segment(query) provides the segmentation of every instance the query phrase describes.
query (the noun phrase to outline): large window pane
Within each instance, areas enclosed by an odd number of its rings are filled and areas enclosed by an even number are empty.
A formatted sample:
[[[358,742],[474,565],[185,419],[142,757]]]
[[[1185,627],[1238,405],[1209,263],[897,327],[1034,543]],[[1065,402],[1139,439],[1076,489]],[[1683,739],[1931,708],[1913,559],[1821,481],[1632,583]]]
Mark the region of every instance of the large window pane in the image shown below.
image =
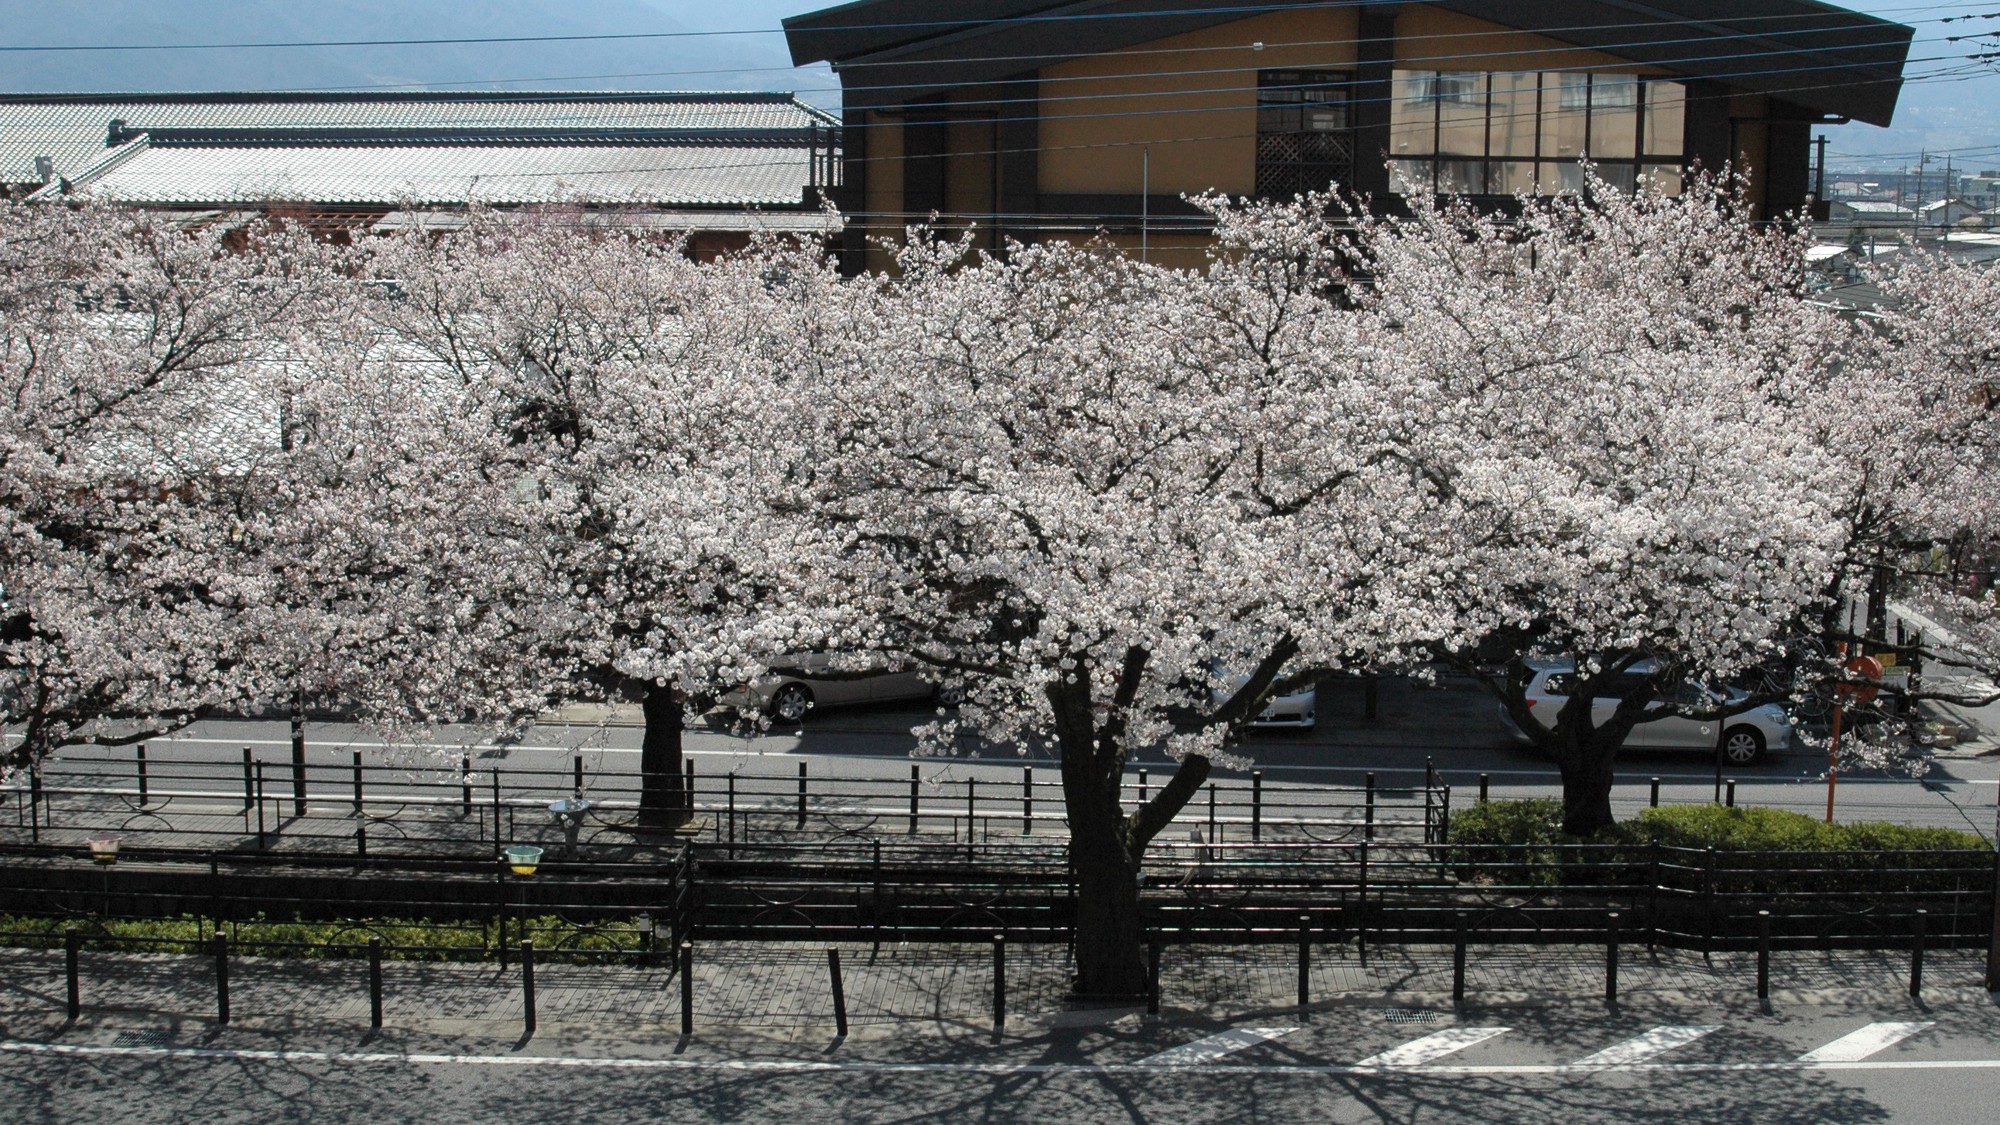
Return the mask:
[[[1489,186],[1489,190],[1495,194],[1516,195],[1536,195],[1536,165],[1530,161],[1514,161],[1510,162],[1496,162],[1492,165]]]
[[[1684,151],[1685,88],[1679,83],[1650,80],[1645,83],[1644,95],[1645,105],[1643,146],[1646,155],[1680,158]]]
[[[1678,195],[1682,190],[1682,169],[1677,165],[1647,165],[1642,168],[1642,173],[1653,188],[1666,195]]]
[[[1541,162],[1538,167],[1538,193],[1545,195],[1560,195],[1580,194],[1583,188],[1582,166],[1575,162]]]
[[[1435,168],[1432,161],[1420,159],[1398,159],[1391,164],[1390,191],[1400,193],[1407,193],[1418,188],[1427,189],[1433,187]]]
[[[1497,73],[1491,76],[1491,108],[1489,120],[1489,151],[1494,158],[1520,157],[1533,158],[1536,154],[1536,141],[1539,92],[1539,74],[1530,73]]]
[[[1397,71],[1393,74],[1390,149],[1391,160],[1401,161],[1432,155],[1435,149],[1435,127],[1437,103],[1433,95],[1435,73],[1426,71]]]
[[[1550,73],[1544,75],[1544,97],[1542,106],[1539,155],[1544,159],[1556,158],[1574,160],[1582,154],[1585,148],[1588,119],[1588,74]]]
[[[1438,153],[1441,159],[1463,161],[1480,161],[1485,156],[1487,101],[1487,77],[1483,74],[1443,74],[1439,76],[1438,100]]]
[[[1593,75],[1591,94],[1591,125],[1588,147],[1589,156],[1595,161],[1630,159],[1636,156],[1639,105],[1637,80],[1631,75]]]

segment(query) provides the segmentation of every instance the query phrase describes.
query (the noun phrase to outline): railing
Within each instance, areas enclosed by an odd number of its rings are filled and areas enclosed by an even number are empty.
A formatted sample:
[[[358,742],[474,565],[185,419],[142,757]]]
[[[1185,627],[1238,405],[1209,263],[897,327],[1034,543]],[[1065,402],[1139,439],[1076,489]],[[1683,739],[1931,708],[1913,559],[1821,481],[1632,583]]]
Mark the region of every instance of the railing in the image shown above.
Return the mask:
[[[477,766],[467,757],[448,770],[413,770],[369,763],[357,751],[346,764],[273,762],[245,748],[238,763],[150,758],[142,744],[128,753],[71,753],[51,767],[0,787],[0,801],[13,808],[12,826],[0,824],[0,841],[76,840],[106,831],[129,837],[135,845],[206,850],[247,844],[257,849],[375,855],[477,854],[505,844],[561,839],[549,804],[581,793],[592,802],[579,831],[579,844],[617,859],[634,848],[641,774],[588,767],[580,754],[565,769]],[[812,773],[808,762],[780,758],[769,767],[698,776],[691,759],[682,780],[692,836],[726,845],[834,837],[944,836],[974,849],[1016,839],[1066,836],[1063,794],[1054,770],[1023,766],[1016,777],[981,775],[960,764],[929,767],[912,763],[907,777]],[[1448,829],[1451,791],[1433,778],[1418,786],[1378,786],[1370,774],[1362,786],[1270,784],[1255,770],[1246,778],[1211,781],[1179,814],[1168,835],[1198,834],[1203,842],[1436,842]],[[1140,767],[1128,772],[1123,803],[1131,809],[1155,795],[1165,780]]]

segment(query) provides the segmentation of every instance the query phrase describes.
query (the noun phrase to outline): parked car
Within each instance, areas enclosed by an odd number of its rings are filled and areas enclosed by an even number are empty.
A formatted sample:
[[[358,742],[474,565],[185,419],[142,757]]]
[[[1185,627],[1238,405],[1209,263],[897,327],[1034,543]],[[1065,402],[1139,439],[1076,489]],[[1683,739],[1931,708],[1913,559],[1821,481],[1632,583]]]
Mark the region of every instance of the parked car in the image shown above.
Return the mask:
[[[1765,704],[1722,718],[1722,757],[1732,765],[1748,765],[1770,751],[1790,748],[1794,728],[1781,705]],[[1636,724],[1623,744],[1625,748],[1682,749],[1716,752],[1718,719],[1694,718],[1676,713]],[[1545,727],[1553,727],[1555,714],[1570,697],[1577,671],[1569,661],[1527,661],[1529,677],[1524,696],[1530,711]],[[1653,673],[1652,662],[1642,662],[1610,682],[1593,702],[1593,723],[1607,721],[1629,689],[1644,690]],[[1706,708],[1723,704],[1723,695],[1685,682],[1664,703]],[[1502,706],[1500,718],[1512,737],[1521,742],[1532,742]],[[1748,694],[1732,688],[1727,695],[1728,703],[1740,703]]]
[[[1248,722],[1248,726],[1255,729],[1288,729],[1306,731],[1314,729],[1316,722],[1316,686],[1310,685],[1301,690],[1270,698],[1263,710]],[[1214,695],[1215,703],[1224,703],[1249,677],[1226,671],[1222,675],[1231,685],[1229,692],[1217,691]],[[1290,674],[1290,669],[1279,676]]]
[[[777,722],[797,725],[816,707],[930,699],[944,706],[955,706],[963,695],[957,688],[940,686],[924,672],[893,664],[879,653],[863,656],[810,653],[788,655],[773,661],[767,675],[723,695],[718,702],[725,706],[766,713]]]

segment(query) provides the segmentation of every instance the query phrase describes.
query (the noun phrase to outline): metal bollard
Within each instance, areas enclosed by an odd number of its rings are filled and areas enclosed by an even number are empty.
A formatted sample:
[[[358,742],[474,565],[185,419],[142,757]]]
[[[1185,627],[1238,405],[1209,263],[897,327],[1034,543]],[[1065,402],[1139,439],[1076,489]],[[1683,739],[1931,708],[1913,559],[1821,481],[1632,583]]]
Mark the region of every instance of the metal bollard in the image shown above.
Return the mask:
[[[573,756],[573,789],[580,793],[584,786],[584,766],[580,753]]]
[[[365,824],[355,828],[355,840],[357,852],[357,858],[365,859],[367,855],[367,837]]]
[[[1006,978],[1005,969],[1005,935],[996,933],[992,937],[993,961],[993,1032],[997,1037],[1004,1028],[1006,1008],[1005,999]]]
[[[679,970],[681,989],[681,1034],[687,1036],[693,1033],[694,998],[692,977],[693,955],[693,943],[684,940],[679,947]]]
[[[522,972],[524,1030],[527,1035],[534,1035],[537,1025],[535,978],[534,942],[530,939],[523,939],[520,944],[520,952]]]
[[[1620,944],[1620,914],[1615,911],[1609,913],[1607,920],[1605,982],[1605,1000],[1608,1005],[1616,1005],[1618,995],[1619,948]]]
[[[910,768],[909,787],[909,810],[908,833],[913,834],[917,833],[919,828],[920,771],[918,766],[912,764]]]
[[[727,842],[731,849],[730,854],[733,859],[736,839],[736,774],[733,768],[727,776],[727,829],[728,833]]]
[[[214,955],[217,991],[217,1016],[219,1025],[227,1025],[230,1021],[229,958],[229,939],[225,933],[218,932],[214,938]]]
[[[1489,802],[1490,776],[1482,772],[1479,776],[1478,801],[1481,805]]]
[[[147,803],[149,787],[148,780],[147,746],[143,741],[135,745],[135,755],[139,804],[143,805]]]
[[[81,936],[74,925],[64,927],[67,1018],[72,1022],[80,1018],[81,1010],[80,981],[80,956]]]
[[[1652,777],[1650,783],[1650,807],[1657,808],[1660,802],[1660,793],[1661,779],[1658,777]]]
[[[471,819],[473,808],[471,759],[469,753],[461,756],[461,783],[462,817],[466,819]]]
[[[1161,943],[1156,933],[1150,937],[1148,945],[1148,1013],[1156,1015],[1160,1012],[1160,991]]]
[[[1914,924],[1914,936],[1908,992],[1911,998],[1920,1000],[1922,989],[1923,965],[1927,933],[1927,909],[1920,908],[1915,911]]]
[[[1262,770],[1253,770],[1251,774],[1252,790],[1252,808],[1251,812],[1252,842],[1261,841],[1262,774]]]
[[[1759,910],[1758,915],[1757,992],[1760,1000],[1768,1000],[1769,992],[1771,939],[1771,916],[1769,910]]]
[[[1148,799],[1148,771],[1142,767],[1138,772],[1138,804],[1144,805]]]
[[[381,937],[371,937],[368,942],[370,1011],[370,1025],[373,1030],[383,1028],[383,950]]]
[[[1468,938],[1467,925],[1463,913],[1454,914],[1455,932],[1453,963],[1453,982],[1452,997],[1455,1004],[1464,1001],[1466,977],[1466,965]]]
[[[848,1021],[844,993],[839,949],[830,947],[827,951],[837,1034],[844,1038],[848,1033]]]
[[[974,848],[976,817],[976,777],[967,777],[966,782],[967,804],[967,818],[966,839],[968,847],[967,856],[969,861],[977,859]]]
[[[257,821],[257,834],[259,851],[268,847],[266,829],[265,808],[264,764],[259,760],[255,765],[255,797]]]
[[[244,797],[243,812],[247,816],[251,810],[254,800],[254,776],[253,751],[251,747],[242,747],[242,754]]]
[[[690,758],[684,761],[684,798],[686,810],[692,813],[696,808],[696,778],[694,761]]]
[[[353,751],[352,756],[352,785],[353,793],[352,806],[354,815],[361,816],[364,809],[364,769],[361,751]]]
[[[1736,789],[1737,783],[1735,779],[1728,779],[1725,783],[1725,807],[1734,808],[1736,803]]]
[[[1297,1003],[1302,1009],[1310,1004],[1310,980],[1311,940],[1312,932],[1310,915],[1301,913],[1299,921],[1297,985]]]

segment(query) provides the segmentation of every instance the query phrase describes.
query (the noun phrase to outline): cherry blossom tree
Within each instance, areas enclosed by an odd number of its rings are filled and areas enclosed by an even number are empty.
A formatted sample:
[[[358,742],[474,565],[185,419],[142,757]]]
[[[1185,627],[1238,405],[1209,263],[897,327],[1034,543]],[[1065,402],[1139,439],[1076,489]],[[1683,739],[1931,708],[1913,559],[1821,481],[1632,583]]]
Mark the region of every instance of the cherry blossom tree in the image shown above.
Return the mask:
[[[782,558],[760,539],[759,490],[749,481],[765,458],[770,430],[762,415],[770,400],[747,381],[745,342],[759,334],[764,281],[792,253],[776,246],[723,264],[697,265],[677,243],[587,227],[570,211],[510,214],[475,211],[462,231],[363,242],[355,272],[380,283],[359,288],[360,366],[414,364],[470,400],[486,426],[461,427],[425,460],[428,475],[409,484],[441,513],[435,541],[470,552],[453,584],[479,609],[477,635],[444,632],[492,655],[460,690],[458,705],[505,721],[558,701],[639,699],[644,715],[642,819],[660,826],[685,818],[680,747],[687,689],[743,679],[759,667],[749,655],[784,643],[744,639],[784,627],[781,616],[765,612],[749,561]]]
[[[1855,339],[1849,323],[1801,299],[1800,235],[1752,223],[1726,181],[1696,176],[1679,197],[1593,184],[1591,196],[1524,201],[1517,220],[1478,214],[1464,204],[1416,196],[1410,219],[1357,218],[1356,244],[1373,268],[1363,310],[1380,327],[1393,383],[1435,386],[1437,422],[1422,456],[1460,524],[1454,579],[1438,607],[1454,624],[1436,651],[1446,662],[1479,676],[1521,730],[1554,759],[1564,781],[1564,830],[1583,834],[1612,824],[1609,796],[1616,750],[1636,725],[1675,711],[1677,685],[1687,679],[1718,685],[1765,655],[1799,618],[1823,604],[1842,544],[1836,513],[1840,465],[1798,418],[1793,395],[1818,382]],[[1567,657],[1576,667],[1571,696],[1552,717],[1534,715],[1520,674],[1491,668],[1535,654]],[[1654,674],[1599,722],[1592,704],[1645,660]],[[1727,723],[1730,704],[1680,703]]]
[[[1146,847],[1229,755],[1228,736],[1285,679],[1424,637],[1429,621],[1400,590],[1439,578],[1431,495],[1400,451],[1423,421],[1400,400],[1405,389],[1370,377],[1370,345],[1328,293],[1348,279],[1332,230],[1294,207],[1219,212],[1221,236],[1211,269],[1187,274],[1149,267],[1101,246],[1014,246],[1003,259],[917,236],[899,252],[894,276],[855,283],[811,282],[821,312],[810,331],[782,333],[773,367],[796,372],[786,398],[799,424],[786,443],[794,468],[773,507],[795,513],[800,605],[837,608],[841,647],[881,649],[919,662],[965,692],[962,706],[919,731],[925,750],[947,753],[968,738],[1058,753],[1077,881],[1077,988],[1088,994],[1137,994],[1145,985],[1138,895]],[[1180,763],[1168,783],[1135,807],[1122,794],[1124,766],[1135,751],[1161,746]]]
[[[243,544],[243,516],[260,505],[245,468],[278,438],[262,387],[266,359],[303,292],[282,266],[290,251],[274,244],[258,255],[227,254],[219,233],[189,234],[158,218],[100,208],[0,206],[0,514],[0,720],[10,732],[9,766],[29,766],[67,742],[130,742],[186,723],[213,710],[252,706],[263,688],[245,657],[266,585],[264,562]]]

